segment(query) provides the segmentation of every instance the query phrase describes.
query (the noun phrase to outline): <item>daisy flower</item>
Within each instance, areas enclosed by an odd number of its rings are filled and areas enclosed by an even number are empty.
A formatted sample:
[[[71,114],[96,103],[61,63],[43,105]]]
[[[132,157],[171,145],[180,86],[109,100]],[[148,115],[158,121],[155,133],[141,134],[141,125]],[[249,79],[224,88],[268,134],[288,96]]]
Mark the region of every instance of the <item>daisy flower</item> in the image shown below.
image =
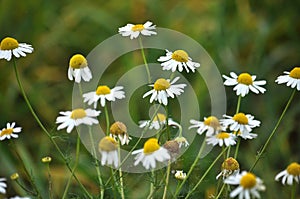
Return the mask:
[[[158,140],[155,138],[149,138],[145,143],[143,148],[132,152],[133,155],[136,155],[134,164],[135,166],[141,162],[142,162],[143,166],[148,170],[148,169],[153,168],[153,170],[156,166],[156,161],[161,162],[168,160],[171,158],[167,150],[163,147],[162,147],[158,144]]]
[[[143,120],[139,121],[139,127],[141,128],[148,127],[149,129],[153,129],[153,128],[157,130],[163,127],[167,123],[167,119],[165,115],[161,113],[157,113],[157,114],[152,121],[151,123],[151,120]],[[173,118],[168,118],[168,125],[171,126],[178,126],[180,125],[171,119]]]
[[[230,176],[226,179],[224,181],[225,184],[233,185],[237,185],[239,186],[230,193],[230,197],[233,198],[239,195],[239,199],[249,199],[253,197],[254,198],[260,198],[259,190],[260,191],[264,191],[265,187],[262,180],[254,175],[255,174],[248,172],[244,171],[240,174]]]
[[[72,111],[61,112],[59,113],[63,116],[58,116],[56,119],[56,123],[61,125],[57,126],[57,130],[60,130],[64,128],[67,128],[67,133],[70,133],[74,127],[83,124],[89,125],[98,124],[97,116],[99,116],[100,112],[100,111],[93,110],[91,109],[86,109],[86,110],[79,108],[80,109],[75,109]]]
[[[120,140],[121,144],[121,145],[128,144],[131,139],[131,136],[130,138],[127,132],[127,128],[125,124],[121,122],[117,121],[118,122],[113,123],[110,128],[110,132],[112,137],[117,138]]]
[[[24,197],[17,196],[13,197],[10,197],[10,199],[30,199],[30,197]]]
[[[209,136],[208,135],[206,140],[208,145],[209,144],[210,144],[214,146],[218,144],[220,147],[224,145],[226,146],[235,145],[236,143],[235,138],[237,137],[234,134],[225,132],[220,132],[220,133],[213,135]]]
[[[97,87],[96,91],[94,91],[83,94],[84,102],[87,102],[89,106],[90,105],[93,103],[94,103],[94,108],[98,107],[97,106],[97,103],[100,99],[100,103],[102,107],[104,107],[106,102],[106,100],[111,101],[115,101],[116,99],[120,99],[125,98],[125,93],[122,89],[124,88],[122,86],[118,86],[111,89],[107,86],[105,85],[101,85]]]
[[[188,147],[189,145],[189,144],[186,138],[181,136],[179,136],[174,139],[179,145],[179,148],[183,147],[181,146]]]
[[[182,72],[184,68],[189,74],[190,69],[193,73],[197,67],[200,67],[200,63],[194,62],[192,60],[189,56],[187,52],[183,50],[177,50],[173,52],[166,50],[166,54],[165,56],[161,56],[158,60],[159,62],[163,62],[161,64],[163,70],[170,70],[173,72],[174,72],[178,69],[179,72]]]
[[[225,75],[222,76],[227,80],[225,80],[224,85],[229,86],[236,86],[232,89],[237,92],[235,93],[239,96],[240,95],[243,97],[250,92],[248,91],[250,90],[258,95],[260,92],[263,93],[267,90],[266,89],[260,86],[267,84],[265,80],[258,81],[255,81],[256,77],[255,75],[251,75],[247,73],[242,73],[238,76],[233,72],[230,73],[230,74],[231,78]]]
[[[226,128],[229,127],[230,131],[236,131],[236,132],[240,131],[241,132],[237,134],[245,139],[247,138],[247,137],[254,127],[256,127],[260,126],[260,121],[256,120],[254,120],[254,116],[250,115],[251,114],[238,113],[233,116],[233,117],[225,115],[222,116],[226,119],[221,119],[220,121],[221,125],[225,126]]]
[[[125,36],[130,36],[130,39],[132,39],[136,38],[141,34],[145,36],[149,36],[158,34],[154,31],[155,29],[155,25],[152,25],[153,23],[149,21],[148,21],[144,24],[135,24],[137,25],[131,24],[127,24],[126,26],[119,28],[119,31],[118,31],[122,36],[127,37]]]
[[[179,77],[174,78],[170,83],[170,80],[168,78],[167,80],[163,78],[157,79],[155,83],[149,86],[153,87],[153,89],[147,92],[143,95],[143,99],[144,98],[150,95],[151,95],[150,102],[151,104],[153,101],[157,101],[161,104],[163,104],[166,106],[168,103],[168,97],[174,98],[175,96],[179,96],[180,94],[184,92],[184,90],[183,90],[186,85],[187,84],[180,84],[174,85],[174,84],[178,79],[179,81]]]
[[[17,43],[19,42],[15,39],[10,37],[7,37],[3,39],[0,44],[0,59],[5,59],[8,61],[10,61],[12,57],[12,55],[19,59],[20,56],[25,57],[26,57],[26,53],[32,53],[33,51],[33,49],[31,45],[24,43]]]
[[[290,88],[295,88],[295,86],[297,90],[300,91],[300,67],[295,67],[294,69],[289,72],[286,71],[283,73],[287,75],[284,75],[280,76],[274,81],[277,82],[279,84],[286,83],[286,85],[292,87]]]
[[[174,175],[177,180],[184,180],[186,177],[186,173],[183,172],[183,170],[176,170],[176,171],[175,175]]]
[[[197,133],[200,135],[202,135],[205,131],[207,136],[212,136],[210,135],[216,134],[220,131],[225,131],[225,129],[222,125],[221,127],[219,120],[214,116],[209,116],[208,118],[204,117],[204,121],[203,122],[194,120],[190,120],[191,125],[192,124],[189,128],[189,129],[193,128],[197,128]]]
[[[118,151],[118,144],[114,138],[109,136],[105,136],[107,137],[102,138],[99,143],[98,146],[99,151],[101,155],[101,164],[103,165],[107,164],[108,165],[112,165],[116,168],[117,168],[119,164]]]
[[[216,177],[217,180],[221,175],[223,178],[224,179],[231,175],[235,175],[239,173],[240,169],[239,164],[237,160],[231,157],[230,157],[223,161],[225,162],[222,163],[221,170],[221,171]]]
[[[286,182],[289,185],[293,185],[293,183],[299,183],[300,179],[300,164],[294,162],[290,164],[285,170],[280,172],[280,173],[276,175],[275,180],[278,181],[282,176],[282,181],[281,181],[284,186]]]
[[[15,127],[15,122],[11,123],[7,123],[6,128],[3,128],[1,132],[0,133],[0,139],[1,141],[5,139],[18,138],[18,133],[20,133],[22,128],[20,127]]]
[[[0,178],[0,193],[5,194],[6,194],[6,190],[7,184],[5,183],[6,179],[4,178]]]
[[[69,62],[68,75],[69,80],[73,81],[73,77],[75,78],[75,82],[78,83],[80,83],[82,79],[87,82],[91,80],[92,78],[92,74],[88,66],[87,60],[86,59],[83,55],[79,54],[75,54],[77,55],[72,56]]]

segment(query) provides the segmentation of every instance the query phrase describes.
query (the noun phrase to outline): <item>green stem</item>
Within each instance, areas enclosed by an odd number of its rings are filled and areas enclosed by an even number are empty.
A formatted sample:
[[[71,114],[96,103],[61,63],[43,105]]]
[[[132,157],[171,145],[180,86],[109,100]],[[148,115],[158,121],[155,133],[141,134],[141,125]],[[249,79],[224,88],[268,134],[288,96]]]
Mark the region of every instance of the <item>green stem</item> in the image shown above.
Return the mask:
[[[52,179],[51,174],[50,167],[49,163],[47,163],[48,177],[49,190],[48,188],[49,192],[49,198],[52,199],[53,199],[52,188]]]
[[[121,167],[120,166],[118,170],[119,170],[120,186],[120,194],[122,199],[125,199],[124,188],[123,176],[122,169]],[[118,147],[118,154],[119,162],[121,162],[121,152],[120,147]],[[120,146],[120,140],[119,142],[119,146]]]
[[[207,175],[214,165],[218,160],[221,156],[222,158],[223,153],[228,149],[226,147],[218,156],[209,167],[198,182],[190,192],[189,190],[189,192],[185,198],[185,199],[189,198],[189,197],[196,189],[202,182],[203,180]]]
[[[146,58],[143,46],[141,37],[139,37],[139,43],[141,50],[142,56],[145,66],[148,78],[148,83],[151,83],[152,82],[149,68]]]
[[[150,185],[150,189],[149,194],[147,198],[147,199],[151,199],[154,197],[152,197],[154,192],[154,188],[155,174],[152,168],[151,173],[151,175],[152,179]]]
[[[250,172],[252,171],[260,159],[262,155],[265,151],[271,139],[275,133],[285,114],[295,94],[296,90],[295,88],[291,95],[282,113],[273,130],[267,140],[263,146],[263,147],[260,151],[256,157],[255,161],[251,168],[250,167]]]
[[[239,148],[241,140],[240,136],[238,140],[238,141],[234,155],[234,159],[236,159],[238,155]]]
[[[226,184],[224,182],[219,192],[218,191],[218,195],[214,198],[217,199],[221,196],[221,195],[224,189]]]
[[[167,191],[169,183],[169,179],[171,166],[171,160],[168,161],[167,174],[165,184],[163,196],[163,199],[166,199],[167,197]]]
[[[296,193],[296,182],[294,182],[292,186],[291,195],[291,199],[295,199]]]
[[[30,190],[20,183],[18,179],[16,180],[15,180],[18,185],[26,192],[34,196],[38,195],[34,192]]]
[[[15,59],[13,57],[14,68],[16,79],[19,87],[26,103],[31,113],[38,124],[43,131],[48,137],[55,147],[61,157],[64,161],[69,171],[72,172],[72,170],[67,159],[64,155],[59,147],[52,136],[50,134],[44,126],[37,115],[36,114],[32,107],[30,102],[26,95],[25,91],[20,80],[17,68]],[[80,186],[81,188],[89,198],[93,198],[92,197],[83,185],[79,180],[75,174],[74,173],[74,177]]]
[[[187,179],[188,179],[192,172],[194,168],[198,162],[203,151],[205,147],[206,143],[206,140],[205,137],[202,143],[201,147],[196,158],[195,159],[188,172],[186,176],[181,183],[177,188],[174,195],[175,195],[176,198],[177,196],[185,183]]]
[[[107,107],[107,103],[104,107],[106,122],[106,133],[107,137],[109,134],[110,124],[108,111]]]

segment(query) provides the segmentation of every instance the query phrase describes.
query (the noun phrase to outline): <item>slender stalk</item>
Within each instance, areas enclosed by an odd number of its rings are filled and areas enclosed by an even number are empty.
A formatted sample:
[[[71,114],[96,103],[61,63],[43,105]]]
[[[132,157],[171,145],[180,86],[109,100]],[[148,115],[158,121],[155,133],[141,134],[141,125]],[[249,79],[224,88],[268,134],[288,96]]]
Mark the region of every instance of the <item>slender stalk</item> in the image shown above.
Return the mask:
[[[214,198],[217,199],[221,196],[221,195],[224,189],[226,184],[224,182],[219,192],[218,191],[218,195]]]
[[[48,179],[49,189],[48,187],[49,194],[49,198],[52,199],[53,199],[52,188],[52,179],[51,175],[50,166],[48,162],[47,164],[48,175]]]
[[[106,135],[108,136],[109,135],[109,131],[110,125],[109,116],[107,107],[107,103],[104,107],[106,122]]]
[[[150,185],[150,189],[149,194],[147,198],[147,199],[151,199],[154,197],[152,197],[154,192],[154,188],[155,174],[152,168],[151,173],[151,175],[152,179]]]
[[[30,190],[23,185],[22,185],[18,179],[15,180],[18,185],[26,192],[34,196],[36,196],[36,193]]]
[[[236,114],[239,113],[241,101],[241,97],[242,99],[241,95],[239,95],[236,109]]]
[[[296,182],[294,182],[292,186],[291,193],[291,199],[295,199],[296,193]]]
[[[291,95],[283,111],[274,128],[267,140],[263,146],[263,147],[260,151],[256,157],[255,161],[250,169],[250,173],[252,171],[260,159],[262,155],[265,151],[271,139],[275,133],[285,114],[295,94],[296,90],[295,88]]]
[[[122,169],[120,166],[118,170],[119,170],[120,187],[120,194],[122,199],[125,199],[124,189],[123,176]],[[118,147],[118,154],[119,162],[121,162],[121,152],[120,147]],[[119,146],[120,146],[120,140],[119,142]]]
[[[72,172],[72,168],[71,168],[67,159],[57,144],[54,139],[47,130],[42,123],[32,107],[30,102],[27,96],[20,80],[17,68],[15,59],[13,57],[14,69],[17,82],[22,94],[25,101],[31,113],[38,124],[43,131],[48,137],[55,147],[61,157],[65,163],[69,171]],[[93,198],[92,197],[83,185],[79,180],[75,174],[73,174],[75,179],[80,186],[81,188],[84,192],[89,198]]]
[[[239,136],[236,148],[234,155],[234,159],[236,159],[238,155],[239,147],[241,142],[241,138]]]
[[[163,196],[163,199],[166,199],[167,197],[167,191],[169,183],[169,179],[171,166],[171,160],[168,161],[167,174],[165,184]]]
[[[146,58],[143,46],[141,37],[139,37],[138,40],[139,40],[139,44],[141,49],[142,56],[145,66],[148,78],[148,83],[151,83],[152,82],[149,68]]]

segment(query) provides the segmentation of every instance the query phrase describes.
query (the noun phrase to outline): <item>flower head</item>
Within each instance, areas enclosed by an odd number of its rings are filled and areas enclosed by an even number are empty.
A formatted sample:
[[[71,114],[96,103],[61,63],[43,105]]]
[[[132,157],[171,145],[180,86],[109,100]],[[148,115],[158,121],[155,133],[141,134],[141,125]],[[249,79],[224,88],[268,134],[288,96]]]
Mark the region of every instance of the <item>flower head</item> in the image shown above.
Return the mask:
[[[178,69],[179,72],[182,72],[184,68],[188,73],[191,70],[193,73],[197,67],[200,67],[200,64],[196,62],[193,62],[186,51],[182,50],[177,50],[173,52],[166,50],[166,54],[165,56],[161,56],[158,60],[159,62],[163,62],[161,64],[163,70],[170,70],[173,72],[174,72]]]
[[[13,173],[10,177],[11,180],[15,180],[19,179],[19,174],[17,173]]]
[[[221,168],[221,172],[217,175],[216,179],[218,179],[221,175],[223,178],[224,179],[231,175],[235,175],[239,173],[240,169],[239,164],[237,160],[231,157],[230,157],[225,160],[224,161],[222,164]]]
[[[158,140],[155,138],[149,138],[145,143],[143,148],[132,152],[133,155],[136,155],[134,164],[135,166],[141,162],[142,162],[143,166],[147,169],[153,168],[153,170],[156,166],[156,161],[161,162],[168,160],[171,158],[168,152],[168,150],[158,144]]]
[[[263,181],[252,173],[244,171],[240,174],[234,175],[229,176],[227,179],[224,180],[224,184],[237,185],[239,186],[230,193],[230,197],[234,197],[239,196],[239,199],[249,199],[253,197],[254,198],[260,198],[260,195],[258,191],[263,191],[265,190],[265,186],[263,185]]]
[[[225,132],[220,132],[220,133],[213,135],[209,136],[208,135],[206,140],[208,145],[209,144],[210,144],[214,146],[218,144],[220,146],[226,145],[225,146],[235,145],[236,143],[235,138],[237,137],[234,134]]]
[[[290,164],[285,170],[280,172],[280,173],[276,175],[275,180],[278,181],[282,176],[282,181],[281,181],[284,186],[286,182],[289,185],[293,185],[293,183],[299,183],[300,179],[300,164],[294,162]]]
[[[10,199],[32,199],[30,197],[26,197],[15,196],[13,197],[8,198]]]
[[[161,128],[165,125],[166,125],[167,121],[166,115],[161,113],[157,113],[157,114],[153,119],[151,123],[151,120],[143,120],[139,121],[139,127],[141,128],[148,127],[149,129],[153,129],[153,128],[157,130]],[[178,126],[179,124],[171,119],[173,118],[168,118],[168,125],[171,126]]]
[[[251,75],[247,73],[242,73],[239,75],[238,75],[233,72],[230,73],[230,74],[231,78],[225,75],[222,76],[227,80],[225,80],[224,85],[229,86],[236,86],[232,89],[237,92],[235,93],[239,96],[240,95],[243,97],[249,93],[249,90],[257,94],[261,93],[259,92],[263,93],[267,90],[266,89],[260,86],[267,84],[265,80],[255,81],[256,77],[255,75]]]
[[[174,98],[175,96],[179,96],[180,94],[184,92],[184,90],[183,90],[186,85],[187,84],[179,84],[175,85],[174,83],[180,78],[178,77],[174,78],[170,83],[170,80],[168,78],[167,80],[163,78],[157,79],[155,83],[149,86],[153,87],[153,89],[147,92],[143,95],[143,98],[148,97],[146,96],[151,95],[150,102],[151,104],[153,101],[157,101],[161,104],[163,104],[166,106],[168,103],[168,99],[169,97]]]
[[[59,113],[63,116],[58,116],[55,123],[60,124],[57,128],[57,130],[60,130],[64,128],[67,128],[67,133],[70,133],[74,127],[83,124],[89,125],[98,124],[97,116],[99,116],[100,112],[101,111],[98,111],[90,109],[86,109],[86,110],[79,108],[80,109],[75,109],[72,111],[61,112]]]
[[[118,121],[114,123],[110,126],[110,130],[111,136],[112,136],[116,139],[117,138],[120,140],[121,144],[121,145],[128,144],[131,139],[128,134],[127,132],[127,128],[125,124],[121,122]]]
[[[296,67],[289,72],[286,71],[283,73],[287,75],[284,75],[280,76],[274,81],[277,82],[279,84],[286,83],[286,85],[292,87],[290,88],[295,88],[295,86],[297,90],[300,91],[300,67]]]
[[[33,51],[33,49],[31,45],[24,43],[19,43],[16,39],[9,37],[7,37],[3,39],[0,44],[0,59],[5,59],[8,61],[10,61],[12,57],[12,55],[19,59],[20,56],[25,57],[26,57],[26,53],[32,53]]]
[[[91,80],[92,78],[92,74],[88,66],[88,63],[86,59],[83,55],[79,54],[75,54],[77,55],[72,56],[69,62],[68,75],[69,80],[73,81],[73,77],[75,78],[75,82],[78,83],[80,83],[82,79],[87,82]]]
[[[5,183],[6,179],[4,178],[0,178],[0,193],[5,194],[6,192],[6,190],[7,184]]]
[[[11,123],[7,123],[6,128],[3,128],[0,133],[0,139],[1,141],[5,139],[18,138],[18,133],[20,133],[22,128],[20,127],[15,127],[15,122]]]
[[[182,136],[179,136],[174,139],[179,145],[179,149],[180,148],[183,146],[188,147],[189,145],[189,144],[186,138]]]
[[[50,163],[52,160],[53,159],[49,156],[45,156],[47,157],[44,157],[40,160],[44,163]]]
[[[83,94],[84,102],[87,102],[89,106],[90,105],[93,103],[94,103],[94,108],[98,107],[97,106],[97,103],[100,99],[100,103],[102,107],[104,107],[107,99],[107,101],[115,101],[116,99],[120,99],[125,98],[125,93],[122,89],[124,88],[122,86],[118,86],[111,89],[107,86],[105,85],[101,85],[97,87],[96,91],[90,92]]]
[[[118,151],[118,144],[114,138],[109,136],[105,136],[107,137],[102,138],[99,143],[98,146],[99,151],[102,157],[101,158],[101,164],[103,165],[107,164],[108,165],[112,165],[116,168],[117,168],[119,164]]]
[[[183,172],[183,170],[176,170],[175,177],[177,180],[184,180],[186,177],[186,173]]]
[[[191,125],[192,124],[189,128],[189,129],[194,128],[198,128],[197,131],[198,134],[201,135],[202,135],[205,131],[207,136],[212,136],[210,135],[216,134],[220,131],[224,131],[225,129],[222,125],[221,127],[219,120],[214,116],[209,116],[208,118],[204,117],[204,121],[203,122],[194,120],[190,120]]]
[[[125,36],[130,36],[130,39],[136,38],[141,34],[145,36],[149,36],[158,34],[154,31],[155,29],[155,25],[152,25],[153,23],[149,21],[148,21],[144,24],[135,24],[137,25],[131,24],[127,24],[126,26],[119,28],[119,31],[118,31],[121,35],[127,37]]]

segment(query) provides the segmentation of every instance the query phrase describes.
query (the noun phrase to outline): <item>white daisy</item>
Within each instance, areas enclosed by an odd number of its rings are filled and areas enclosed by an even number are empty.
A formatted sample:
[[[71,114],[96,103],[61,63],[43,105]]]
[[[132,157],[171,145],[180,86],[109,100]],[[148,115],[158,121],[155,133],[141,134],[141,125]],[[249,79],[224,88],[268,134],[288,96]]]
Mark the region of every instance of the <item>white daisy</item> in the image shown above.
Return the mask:
[[[195,68],[200,67],[200,63],[194,62],[192,60],[189,56],[187,52],[183,50],[177,50],[173,52],[166,50],[166,54],[165,56],[161,56],[158,60],[159,62],[163,62],[161,65],[163,70],[170,70],[173,72],[174,72],[178,69],[179,73],[183,71],[184,68],[188,73],[190,69],[193,73],[197,69]]]
[[[156,166],[156,161],[161,162],[163,162],[170,159],[171,158],[167,150],[163,147],[162,147],[158,144],[158,140],[155,138],[149,138],[145,143],[143,148],[132,152],[133,155],[136,155],[134,164],[135,166],[141,162],[142,162],[143,166],[148,170],[148,169],[153,168],[153,170]]]
[[[26,57],[26,53],[32,53],[33,51],[33,49],[31,45],[24,43],[17,43],[19,42],[15,39],[10,37],[6,37],[1,41],[0,48],[0,59],[5,59],[8,61],[10,61],[12,57],[12,55],[18,58],[21,57],[19,56]]]
[[[221,168],[221,172],[216,176],[216,180],[217,179],[222,176],[223,180],[224,179],[231,175],[235,175],[239,173],[240,169],[239,168],[239,164],[237,160],[231,157],[230,157],[223,161]]]
[[[179,145],[179,148],[183,147],[181,146],[188,147],[189,145],[189,144],[186,138],[181,136],[177,137],[174,139]]]
[[[207,136],[212,136],[210,135],[216,134],[220,131],[225,131],[225,129],[222,125],[221,127],[219,120],[214,116],[209,116],[208,118],[204,117],[204,121],[203,122],[194,120],[190,120],[191,125],[192,124],[189,128],[189,129],[194,128],[198,128],[197,131],[198,134],[201,135],[202,135],[205,131]]]
[[[218,144],[220,147],[224,145],[226,146],[235,145],[236,143],[235,139],[236,137],[235,135],[231,133],[221,132],[219,133],[214,135],[208,136],[207,136],[206,140],[208,145],[209,144],[210,144],[214,146]]]
[[[57,126],[57,130],[60,130],[64,128],[67,128],[67,133],[70,133],[74,127],[83,124],[89,125],[98,124],[97,116],[99,116],[100,112],[100,111],[93,110],[91,109],[86,109],[86,110],[79,108],[80,109],[75,109],[72,111],[61,112],[59,113],[63,116],[58,116],[56,119],[56,123],[61,125]]]
[[[277,82],[279,84],[286,83],[286,85],[292,87],[290,88],[295,88],[295,86],[297,90],[300,91],[300,67],[295,67],[294,69],[289,72],[286,71],[283,73],[287,75],[284,75],[280,76],[274,81]]]
[[[246,139],[249,134],[252,130],[252,128],[260,126],[260,121],[256,120],[254,120],[254,116],[253,116],[249,114],[239,113],[238,113],[233,116],[233,117],[225,115],[222,116],[227,119],[221,119],[220,121],[221,125],[225,126],[226,128],[229,127],[230,131],[236,131],[236,132],[240,131],[240,136]]]
[[[6,179],[4,178],[0,178],[0,193],[5,194],[6,194],[6,192],[7,184],[5,183]]]
[[[102,138],[99,143],[98,145],[98,149],[101,155],[101,164],[104,165],[113,165],[116,169],[119,165],[118,150],[118,144],[114,138],[109,136],[105,136],[107,137]]]
[[[106,102],[106,100],[111,101],[115,101],[116,99],[120,99],[125,98],[125,93],[122,89],[124,88],[122,86],[118,86],[111,89],[107,86],[105,85],[101,85],[97,87],[96,91],[94,91],[83,94],[84,102],[87,102],[89,106],[90,105],[93,103],[94,103],[94,108],[98,107],[97,106],[97,103],[100,99],[100,103],[102,107],[104,107]]]
[[[72,56],[69,62],[68,75],[69,80],[73,81],[73,77],[75,78],[75,82],[78,83],[80,83],[82,79],[87,82],[91,80],[92,78],[92,74],[88,66],[87,60],[86,59],[83,55],[79,54],[75,54],[77,55]]]
[[[155,35],[158,34],[154,31],[155,29],[155,25],[152,25],[153,23],[149,21],[148,21],[144,24],[135,24],[137,25],[131,24],[127,24],[126,26],[119,28],[119,31],[118,31],[121,35],[127,37],[125,36],[130,36],[130,39],[136,38],[141,34],[147,36]]]
[[[184,90],[183,90],[186,85],[187,84],[180,84],[174,85],[174,84],[178,79],[179,81],[179,77],[177,77],[175,78],[170,83],[170,80],[168,78],[167,80],[162,78],[158,79],[154,84],[150,85],[153,89],[147,92],[143,95],[143,98],[147,97],[148,95],[152,95],[150,99],[150,103],[154,102],[152,101],[157,101],[161,104],[163,104],[166,106],[168,103],[168,97],[174,98],[175,96],[179,96],[180,94],[184,92]]]
[[[10,197],[10,199],[32,199],[29,197],[24,197],[17,196],[13,197]]]
[[[249,172],[244,171],[240,174],[230,176],[226,179],[224,181],[225,184],[234,185],[240,185],[230,193],[230,197],[233,198],[237,196],[240,196],[237,198],[242,199],[249,199],[253,197],[254,198],[260,198],[260,196],[259,191],[263,191],[265,190],[265,186],[263,185],[263,181],[259,178],[257,177],[253,174]]]
[[[247,73],[242,73],[238,76],[233,72],[230,73],[230,74],[231,78],[225,75],[222,76],[227,80],[225,80],[224,85],[229,86],[236,86],[232,89],[237,92],[235,93],[239,96],[240,95],[243,97],[250,92],[248,91],[250,90],[258,95],[260,92],[263,93],[267,90],[266,89],[260,86],[267,84],[265,80],[257,81],[255,81],[256,77],[255,75],[251,75]]]
[[[152,120],[143,120],[139,121],[139,127],[141,128],[148,127],[148,129],[153,129],[153,128],[157,130],[161,128],[165,125],[166,125],[166,117],[165,115],[161,113],[157,113],[157,114],[154,118],[152,122],[150,121]],[[168,125],[171,126],[179,126],[179,124],[174,121],[173,120],[172,118],[168,118]]]
[[[241,137],[246,140],[247,139],[253,139],[257,137],[257,134],[252,133],[248,132],[245,132],[245,130],[242,134],[241,131],[236,131],[238,132],[234,131],[233,133],[237,136]]]
[[[183,172],[183,170],[176,170],[176,171],[175,175],[174,175],[177,180],[184,180],[186,177],[186,173]]]
[[[0,139],[1,141],[5,139],[18,138],[18,133],[20,133],[22,128],[20,127],[15,127],[15,122],[11,123],[7,123],[6,128],[3,128],[1,132],[0,133]]]
[[[121,122],[118,121],[114,123],[110,126],[110,133],[111,133],[110,135],[116,139],[118,138],[120,140],[121,144],[122,145],[127,144],[128,146],[129,141],[133,138],[129,137],[129,136],[127,132],[127,128],[125,124]]]
[[[289,185],[293,185],[293,183],[299,183],[300,179],[300,164],[294,162],[290,164],[285,170],[280,172],[280,173],[276,175],[275,180],[278,181],[282,176],[282,181],[281,181],[284,186],[286,182]]]

